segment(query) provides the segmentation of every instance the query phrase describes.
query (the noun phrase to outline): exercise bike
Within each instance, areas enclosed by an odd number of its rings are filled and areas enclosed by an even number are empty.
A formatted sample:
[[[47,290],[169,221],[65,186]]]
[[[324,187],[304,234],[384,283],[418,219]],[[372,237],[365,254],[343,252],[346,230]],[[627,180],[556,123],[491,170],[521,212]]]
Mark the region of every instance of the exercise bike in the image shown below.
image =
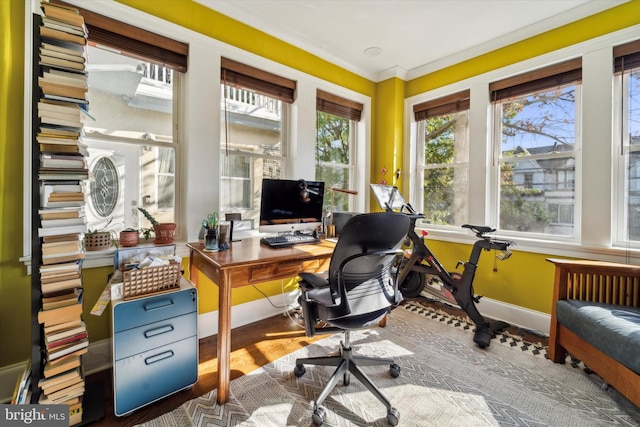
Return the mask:
[[[476,325],[473,341],[481,348],[488,347],[495,332],[509,325],[500,321],[487,322],[476,307],[481,297],[473,294],[473,283],[478,262],[482,251],[500,251],[496,256],[499,260],[507,260],[511,255],[510,247],[514,242],[492,238],[486,234],[496,231],[492,227],[466,224],[462,226],[474,232],[478,240],[474,243],[469,260],[465,262],[459,261],[456,267],[463,266],[462,273],[447,271],[425,244],[426,233],[421,237],[415,231],[415,221],[424,218],[424,215],[415,211],[410,204],[406,203],[396,187],[374,184],[369,184],[381,207],[386,210],[405,213],[411,220],[407,238],[413,244],[410,253],[406,252],[397,264],[399,289],[405,297],[416,297],[425,292],[462,308]]]

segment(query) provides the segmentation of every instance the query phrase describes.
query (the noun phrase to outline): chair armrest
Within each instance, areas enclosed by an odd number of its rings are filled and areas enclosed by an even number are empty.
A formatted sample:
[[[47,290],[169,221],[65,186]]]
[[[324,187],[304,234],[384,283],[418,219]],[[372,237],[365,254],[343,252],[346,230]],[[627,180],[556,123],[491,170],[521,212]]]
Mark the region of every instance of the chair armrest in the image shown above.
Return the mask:
[[[320,288],[325,287],[329,285],[329,281],[323,276],[319,274],[303,272],[298,275],[303,279],[299,283],[301,287],[309,289],[305,285],[307,284],[314,288]]]

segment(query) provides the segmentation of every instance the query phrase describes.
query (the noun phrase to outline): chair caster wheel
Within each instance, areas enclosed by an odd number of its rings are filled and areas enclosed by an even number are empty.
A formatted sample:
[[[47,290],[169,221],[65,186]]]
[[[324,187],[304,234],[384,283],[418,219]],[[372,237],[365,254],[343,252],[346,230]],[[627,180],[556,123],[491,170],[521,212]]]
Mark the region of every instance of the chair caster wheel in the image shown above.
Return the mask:
[[[401,367],[398,365],[394,363],[395,364],[391,364],[390,367],[389,372],[392,377],[395,378],[399,377],[401,371]]]
[[[399,421],[399,417],[400,415],[398,411],[394,408],[390,408],[388,411],[387,416],[387,421],[389,425],[394,426],[398,425]]]
[[[312,418],[313,423],[317,426],[321,426],[324,422],[326,412],[324,408],[320,406],[318,406],[314,411]]]
[[[296,377],[300,377],[304,375],[306,371],[306,368],[301,364],[296,364],[295,368],[294,369],[294,374]]]
[[[475,331],[473,341],[481,348],[485,348],[490,345],[490,341],[492,337],[492,334],[490,330],[487,326],[478,326]]]

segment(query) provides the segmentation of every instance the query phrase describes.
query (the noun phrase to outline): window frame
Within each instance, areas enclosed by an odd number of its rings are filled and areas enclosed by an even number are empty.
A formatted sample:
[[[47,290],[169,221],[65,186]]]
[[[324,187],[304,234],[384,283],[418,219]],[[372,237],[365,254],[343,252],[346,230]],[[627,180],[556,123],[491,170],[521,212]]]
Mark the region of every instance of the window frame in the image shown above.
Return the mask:
[[[640,249],[640,239],[632,241],[629,237],[630,221],[628,213],[628,197],[629,193],[628,170],[629,157],[633,154],[640,154],[640,145],[631,145],[629,140],[628,101],[630,97],[628,80],[633,72],[640,73],[640,39],[613,47],[613,57],[614,71],[612,77],[614,90],[613,117],[613,173],[615,178],[614,199],[615,205],[624,207],[613,212],[612,233],[613,239],[612,243],[613,247]],[[631,58],[630,62],[625,60]]]
[[[582,186],[579,177],[582,176],[581,162],[582,144],[581,132],[582,124],[582,84],[581,80],[575,84],[575,122],[574,149],[569,152],[565,152],[541,154],[531,154],[524,158],[529,160],[566,159],[573,158],[574,166],[574,210],[573,214],[574,222],[573,227],[575,232],[570,236],[564,236],[551,233],[527,232],[520,232],[513,230],[506,230],[499,227],[500,222],[501,162],[506,161],[508,162],[510,158],[502,156],[501,144],[502,138],[502,131],[501,127],[502,117],[501,113],[502,109],[497,107],[500,102],[491,102],[492,122],[491,146],[493,147],[492,164],[493,185],[491,190],[496,202],[490,207],[491,211],[490,221],[495,228],[499,230],[500,234],[507,237],[535,239],[541,241],[580,243],[582,232],[581,224],[582,212],[581,190]],[[520,92],[517,97],[532,95],[534,92]],[[536,92],[544,91],[545,89],[538,87]],[[547,90],[552,90],[556,86],[549,86]],[[560,87],[569,86],[566,82]]]
[[[358,132],[364,106],[362,103],[354,101],[321,89],[316,89],[316,106],[315,110],[316,124],[316,133],[314,141],[314,159],[316,155],[318,147],[318,138],[317,118],[319,112],[328,114],[348,120],[348,163],[338,163],[315,160],[315,166],[348,171],[349,180],[348,186],[345,190],[357,191],[360,180],[356,168],[356,163],[358,156],[358,145],[359,137]],[[344,197],[348,206],[348,211],[357,211],[358,201],[357,194],[348,196],[347,193],[338,193],[338,197]],[[331,204],[329,197],[337,197],[326,190],[330,185],[326,183],[324,206]],[[319,181],[319,178],[314,171],[314,179]]]
[[[596,258],[616,262],[640,262],[640,248],[622,247],[612,244],[615,218],[612,208],[617,202],[615,191],[618,185],[612,150],[620,150],[619,146],[612,147],[613,143],[602,143],[616,137],[620,133],[613,129],[611,121],[601,119],[611,117],[614,104],[611,57],[614,46],[638,39],[636,27],[591,39],[587,41],[457,81],[447,85],[434,88],[427,87],[425,91],[405,98],[405,117],[403,157],[404,169],[414,173],[416,153],[417,123],[410,112],[414,105],[451,93],[469,88],[471,92],[471,108],[470,115],[471,137],[470,168],[470,223],[494,226],[496,198],[495,191],[497,174],[488,172],[495,167],[492,154],[495,147],[490,146],[493,118],[490,106],[489,83],[577,57],[582,57],[583,65],[582,97],[584,104],[580,116],[581,154],[575,169],[583,172],[576,176],[576,195],[580,200],[581,218],[576,218],[576,224],[581,228],[579,240],[543,240],[530,236],[508,236],[499,231],[494,234],[517,241],[519,251],[558,256]],[[449,242],[472,244],[475,239],[465,230],[443,230],[420,224],[418,228],[427,230],[431,239]],[[419,192],[413,180],[404,180],[401,190],[414,206]],[[603,163],[603,159],[613,159],[609,162]],[[588,173],[584,171],[599,171],[599,173]]]
[[[470,178],[469,174],[470,160],[470,148],[471,140],[469,131],[470,97],[471,92],[468,87],[462,90],[412,105],[413,117],[416,123],[416,138],[415,163],[410,170],[414,171],[411,181],[416,190],[412,203],[417,212],[424,212],[424,190],[423,185],[425,171],[431,169],[465,169],[468,183]],[[426,131],[426,121],[430,118],[438,117],[444,115],[458,113],[467,111],[467,158],[465,162],[458,162],[434,164],[427,164],[425,159]],[[443,230],[457,230],[459,226],[447,224],[431,224],[426,216],[417,223],[428,225],[430,228]],[[469,214],[469,193],[467,192],[465,199],[467,210],[464,215],[468,218]]]

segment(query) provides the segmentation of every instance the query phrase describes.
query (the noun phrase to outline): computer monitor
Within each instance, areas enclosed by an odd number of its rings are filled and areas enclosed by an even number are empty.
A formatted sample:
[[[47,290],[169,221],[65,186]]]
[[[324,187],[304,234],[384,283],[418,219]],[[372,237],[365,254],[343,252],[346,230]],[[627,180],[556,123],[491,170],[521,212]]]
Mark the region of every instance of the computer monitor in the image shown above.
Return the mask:
[[[311,232],[322,226],[324,187],[324,182],[299,180],[270,179],[266,178],[262,182],[262,191],[259,224],[259,231],[266,233]]]

